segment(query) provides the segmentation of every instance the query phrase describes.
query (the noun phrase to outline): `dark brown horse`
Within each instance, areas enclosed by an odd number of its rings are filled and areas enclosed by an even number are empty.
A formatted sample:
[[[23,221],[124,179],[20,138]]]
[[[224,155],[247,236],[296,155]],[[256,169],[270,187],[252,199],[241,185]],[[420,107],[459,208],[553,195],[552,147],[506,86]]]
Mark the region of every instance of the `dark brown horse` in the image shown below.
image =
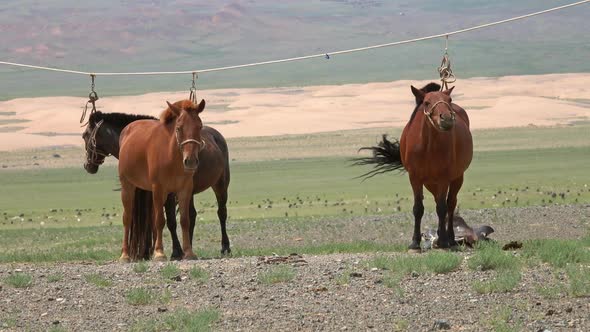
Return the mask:
[[[424,212],[423,199],[423,186],[434,196],[438,218],[438,247],[445,248],[456,245],[453,226],[453,218],[457,200],[457,195],[463,183],[463,174],[471,163],[473,152],[472,137],[469,128],[469,119],[464,109],[452,103],[451,96],[452,88],[445,91],[437,91],[441,88],[434,82],[421,89],[411,88],[416,100],[416,107],[403,131],[399,142],[390,142],[385,136],[378,146],[365,148],[373,152],[373,156],[356,160],[357,165],[374,164],[375,169],[364,175],[369,177],[385,172],[403,168],[408,172],[414,198],[413,214],[415,218],[412,242],[409,247],[410,250],[420,250],[421,231],[420,226]]]
[[[209,188],[213,188],[218,204],[218,215],[220,222],[222,236],[221,241],[221,254],[231,254],[230,242],[226,230],[227,210],[226,206],[228,189],[230,177],[228,149],[225,139],[216,129],[204,125],[201,135],[207,147],[199,153],[200,171],[195,173],[194,182],[194,194],[199,193]],[[154,117],[143,115],[135,115],[120,113],[109,113],[95,112],[90,117],[83,135],[86,151],[86,160],[84,167],[88,173],[94,174],[107,156],[111,155],[119,159],[119,137],[124,127],[137,120],[148,120],[157,121]],[[173,246],[171,259],[181,259],[183,255],[182,249],[176,231],[177,226],[175,210],[176,204],[176,198],[173,194],[169,194],[165,204],[165,209],[167,225],[171,235]],[[197,212],[194,206],[194,199],[191,199],[189,212],[190,224],[190,237],[192,242]],[[138,188],[136,192],[137,205],[151,198],[151,193]],[[148,239],[150,243],[145,245],[144,258],[149,258],[149,249],[152,239]],[[219,169],[224,169],[220,174]]]
[[[120,261],[127,262],[131,259],[143,258],[144,250],[133,251],[145,244],[143,236],[134,237],[138,242],[133,244],[132,232],[136,234],[150,233],[153,227],[154,250],[153,259],[158,261],[167,260],[163,250],[162,232],[164,225],[163,206],[168,193],[175,193],[178,200],[182,233],[184,259],[195,259],[190,240],[189,219],[189,206],[193,191],[193,177],[199,166],[199,151],[205,149],[206,143],[201,139],[202,122],[198,114],[204,110],[205,104],[203,100],[198,106],[187,100],[172,104],[168,103],[168,107],[162,114],[159,122],[148,120],[139,120],[131,123],[123,129],[120,139],[119,178],[121,183],[121,194],[124,210],[123,214],[124,234]],[[147,203],[145,207],[135,206],[136,188],[152,192],[152,204]],[[142,220],[134,218],[138,213],[143,214]]]

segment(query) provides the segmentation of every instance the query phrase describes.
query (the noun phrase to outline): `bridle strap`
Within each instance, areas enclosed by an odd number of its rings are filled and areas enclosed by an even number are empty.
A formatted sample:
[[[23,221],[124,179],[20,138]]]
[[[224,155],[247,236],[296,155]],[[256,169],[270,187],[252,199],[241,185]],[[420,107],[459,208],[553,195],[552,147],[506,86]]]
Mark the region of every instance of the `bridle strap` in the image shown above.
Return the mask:
[[[94,128],[91,133],[86,148],[86,153],[87,161],[91,164],[100,165],[104,162],[104,158],[108,157],[111,153],[106,153],[98,149],[96,139],[97,134],[100,127],[104,122],[104,119],[96,123]],[[102,161],[98,162],[95,160],[98,155],[104,157]]]
[[[438,130],[441,130],[436,125],[432,119],[431,116],[434,110],[437,105],[442,104],[446,105],[449,110],[451,114],[451,119],[455,121],[455,115],[456,113],[453,108],[451,104],[445,101],[441,100],[440,100],[433,104],[428,111],[425,105],[424,106],[424,113],[428,119],[432,126]]]
[[[183,146],[190,143],[194,143],[198,145],[199,145],[199,151],[201,151],[206,147],[206,143],[203,139],[200,141],[193,139],[187,139],[181,142],[178,136],[178,131],[176,131],[176,138],[178,145],[179,150],[182,149]]]

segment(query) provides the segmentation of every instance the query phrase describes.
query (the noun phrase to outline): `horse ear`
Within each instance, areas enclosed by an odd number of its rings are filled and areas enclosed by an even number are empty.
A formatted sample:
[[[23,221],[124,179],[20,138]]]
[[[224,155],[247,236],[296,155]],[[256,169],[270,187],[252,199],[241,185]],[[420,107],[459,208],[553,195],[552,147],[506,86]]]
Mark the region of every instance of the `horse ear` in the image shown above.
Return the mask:
[[[445,94],[449,96],[450,96],[452,92],[455,87],[454,86],[452,87],[451,88],[444,91],[442,92]]]
[[[206,103],[204,99],[202,99],[202,100],[197,107],[197,114],[201,113],[204,110]]]
[[[425,94],[422,90],[418,89],[413,86],[411,86],[411,90],[416,99],[416,103],[417,105],[421,104],[424,99]]]
[[[167,105],[174,115],[178,116],[180,114],[181,110],[181,109],[172,104],[167,101],[166,100]]]

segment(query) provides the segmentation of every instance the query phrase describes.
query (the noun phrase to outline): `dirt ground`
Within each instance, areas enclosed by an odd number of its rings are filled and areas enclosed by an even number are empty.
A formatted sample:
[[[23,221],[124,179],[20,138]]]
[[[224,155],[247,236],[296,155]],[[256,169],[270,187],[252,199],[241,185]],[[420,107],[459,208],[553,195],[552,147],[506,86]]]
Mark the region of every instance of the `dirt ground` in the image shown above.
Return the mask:
[[[516,288],[506,293],[478,294],[472,287],[472,282],[489,280],[497,272],[469,270],[466,263],[475,252],[468,251],[455,253],[463,258],[460,268],[445,275],[413,274],[402,277],[399,288],[387,286],[388,271],[372,267],[367,263],[376,257],[386,256],[409,255],[404,253],[387,253],[308,255],[281,264],[290,266],[295,273],[291,280],[272,284],[262,282],[260,276],[277,265],[262,262],[260,257],[227,258],[172,263],[180,269],[179,277],[171,279],[162,277],[161,271],[167,263],[148,263],[149,269],[144,273],[134,272],[134,264],[105,263],[21,264],[0,264],[0,281],[17,271],[33,275],[33,285],[27,288],[15,288],[4,282],[0,283],[0,330],[13,331],[29,330],[36,331],[61,328],[68,331],[129,330],[138,322],[154,319],[159,320],[180,308],[192,310],[214,308],[221,314],[211,329],[222,331],[355,331],[368,330],[383,331],[400,330],[425,331],[447,327],[453,331],[482,331],[493,330],[503,312],[508,314],[506,324],[515,330],[538,331],[590,331],[590,300],[586,297],[572,297],[562,293],[552,297],[543,296],[537,289],[564,281],[566,274],[544,264],[524,267],[521,280]],[[533,238],[580,238],[588,234],[590,205],[497,209],[497,232],[491,236],[501,243],[513,240],[522,241]],[[127,302],[126,291],[140,285],[156,294],[167,294],[168,299],[145,305],[132,305]],[[206,271],[209,277],[200,282],[189,277],[189,270],[196,266]],[[86,279],[90,274],[98,274],[112,283],[100,288]],[[471,221],[486,211],[470,210],[462,214]],[[63,276],[61,280],[50,280],[55,274]],[[478,223],[489,219],[481,216]],[[517,250],[512,253],[517,256],[522,254]]]

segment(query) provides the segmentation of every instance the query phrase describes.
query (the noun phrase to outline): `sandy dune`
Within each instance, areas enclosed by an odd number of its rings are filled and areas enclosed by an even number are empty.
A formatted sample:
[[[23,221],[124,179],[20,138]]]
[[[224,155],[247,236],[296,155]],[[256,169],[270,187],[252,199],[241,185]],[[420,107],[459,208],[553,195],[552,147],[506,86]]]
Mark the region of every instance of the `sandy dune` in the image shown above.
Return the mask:
[[[205,90],[198,93],[199,98],[205,98],[208,104],[202,116],[205,123],[217,128],[227,137],[258,136],[296,134],[376,127],[400,127],[405,125],[413,108],[413,98],[409,88],[410,84],[422,87],[427,81],[396,81],[387,83],[354,84],[337,86],[319,86],[283,88]],[[454,91],[454,102],[464,107],[470,115],[472,128],[492,128],[534,125],[541,126],[563,124],[590,119],[590,73],[467,79],[458,82]],[[43,98],[24,98],[0,102],[0,151],[61,145],[83,145],[79,135],[84,129],[80,127],[79,120],[85,99],[72,97],[47,97]],[[156,116],[164,109],[166,100],[175,101],[188,97],[187,92],[163,92],[135,96],[113,97],[104,96],[97,102],[102,112],[119,112],[148,114]]]

